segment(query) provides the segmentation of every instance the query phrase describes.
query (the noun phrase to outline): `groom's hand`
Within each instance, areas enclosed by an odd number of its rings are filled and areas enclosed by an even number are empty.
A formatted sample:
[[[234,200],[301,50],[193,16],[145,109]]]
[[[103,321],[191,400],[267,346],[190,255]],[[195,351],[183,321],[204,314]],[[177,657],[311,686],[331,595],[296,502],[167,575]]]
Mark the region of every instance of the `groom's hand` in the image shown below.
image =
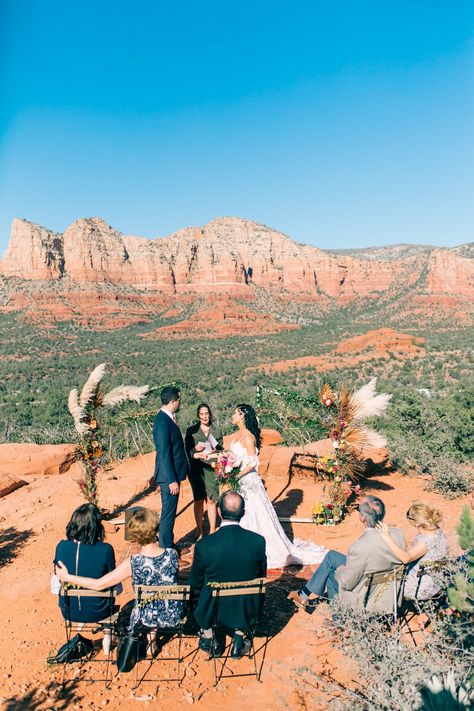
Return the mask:
[[[179,484],[176,482],[174,482],[169,484],[169,490],[171,495],[178,495],[179,493]]]

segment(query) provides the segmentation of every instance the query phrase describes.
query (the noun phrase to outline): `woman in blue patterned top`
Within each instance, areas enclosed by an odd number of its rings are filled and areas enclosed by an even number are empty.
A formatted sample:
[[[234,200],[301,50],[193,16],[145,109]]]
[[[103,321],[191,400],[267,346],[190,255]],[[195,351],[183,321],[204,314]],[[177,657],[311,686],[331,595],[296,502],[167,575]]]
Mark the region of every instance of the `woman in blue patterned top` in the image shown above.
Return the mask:
[[[116,585],[131,576],[133,585],[176,585],[178,569],[178,556],[176,550],[169,548],[161,548],[157,542],[159,515],[150,509],[140,508],[133,511],[127,525],[126,534],[127,540],[137,543],[140,547],[140,552],[124,560],[117,568],[101,578],[95,579],[70,574],[63,562],[58,561],[57,573],[60,580],[95,590],[102,590]],[[184,613],[181,601],[151,600],[134,607],[131,615],[130,626],[132,630],[140,626],[150,629],[173,627],[178,623]]]

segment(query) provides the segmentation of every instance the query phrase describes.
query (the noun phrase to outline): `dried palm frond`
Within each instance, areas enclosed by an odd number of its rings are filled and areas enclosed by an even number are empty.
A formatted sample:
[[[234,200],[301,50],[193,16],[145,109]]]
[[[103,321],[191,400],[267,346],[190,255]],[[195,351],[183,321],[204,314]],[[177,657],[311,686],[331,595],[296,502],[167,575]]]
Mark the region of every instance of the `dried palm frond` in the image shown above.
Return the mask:
[[[341,387],[339,399],[339,416],[342,417],[348,424],[352,421],[354,414],[354,406],[352,400],[352,392],[348,390],[348,389],[345,383]]]
[[[392,396],[391,394],[376,394],[376,387],[377,379],[373,378],[370,382],[363,386],[358,390],[349,395],[352,418],[350,419],[363,420],[375,416],[380,415],[385,411]]]
[[[97,395],[98,389],[105,372],[106,364],[102,363],[93,370],[85,384],[82,390],[79,401],[82,408],[89,404],[93,398]]]
[[[104,406],[113,406],[118,405],[125,401],[131,401],[138,402],[149,392],[149,385],[141,386],[126,386],[122,385],[113,389],[108,393],[103,396],[101,403]]]
[[[383,447],[387,444],[385,437],[365,425],[351,424],[353,425],[348,426],[344,432],[344,440],[352,449],[359,452],[365,448],[372,447]]]

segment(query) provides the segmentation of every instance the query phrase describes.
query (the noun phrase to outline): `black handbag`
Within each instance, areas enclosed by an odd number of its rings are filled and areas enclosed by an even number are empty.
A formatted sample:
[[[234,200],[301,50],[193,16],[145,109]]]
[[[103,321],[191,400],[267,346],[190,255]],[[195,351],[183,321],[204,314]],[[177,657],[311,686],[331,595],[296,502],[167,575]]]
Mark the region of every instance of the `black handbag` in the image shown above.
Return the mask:
[[[133,634],[123,637],[119,643],[117,655],[117,667],[119,672],[130,672],[135,666],[138,661],[146,658],[147,650],[147,639],[142,635]]]
[[[90,656],[94,649],[93,641],[81,635],[82,634],[77,634],[67,642],[61,646],[57,653],[53,656],[48,658],[47,662],[51,665],[73,662],[81,660],[85,657]]]

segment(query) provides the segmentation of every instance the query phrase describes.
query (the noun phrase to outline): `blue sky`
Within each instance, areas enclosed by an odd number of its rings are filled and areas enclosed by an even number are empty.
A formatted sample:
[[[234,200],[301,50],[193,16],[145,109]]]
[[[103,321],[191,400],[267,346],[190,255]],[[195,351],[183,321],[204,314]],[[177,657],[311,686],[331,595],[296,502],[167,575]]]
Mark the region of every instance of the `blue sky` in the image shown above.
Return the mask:
[[[474,92],[474,3],[468,1],[420,0],[258,1],[223,2],[186,0],[176,3],[159,0],[0,0],[0,251],[6,246],[12,217],[22,217],[59,231],[80,217],[100,216],[122,232],[153,237],[224,215],[245,217],[284,231],[296,240],[327,249],[409,242],[451,245],[472,241],[474,218]]]

